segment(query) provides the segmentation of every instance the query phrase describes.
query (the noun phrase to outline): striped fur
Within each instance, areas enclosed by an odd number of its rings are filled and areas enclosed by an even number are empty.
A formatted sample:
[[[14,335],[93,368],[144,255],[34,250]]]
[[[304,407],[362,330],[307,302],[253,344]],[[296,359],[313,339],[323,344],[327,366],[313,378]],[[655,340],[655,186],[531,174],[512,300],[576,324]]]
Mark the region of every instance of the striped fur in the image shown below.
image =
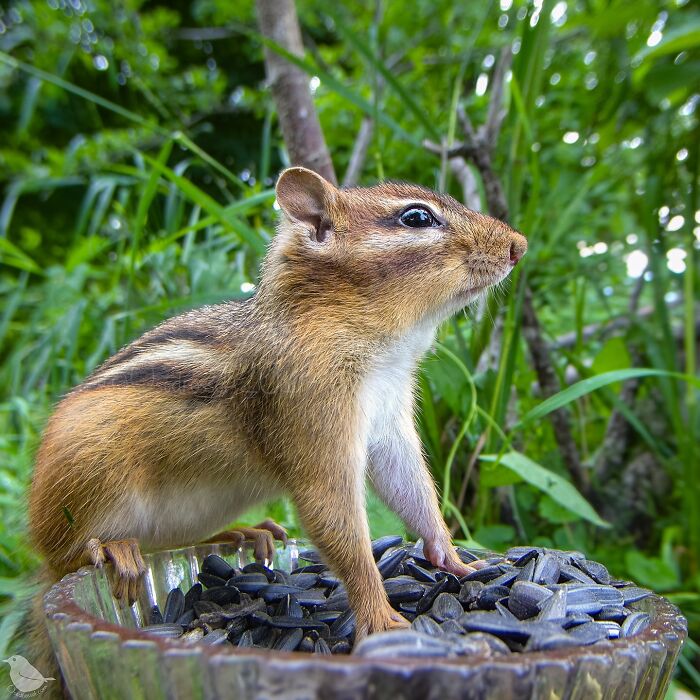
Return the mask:
[[[371,556],[364,504],[364,477],[367,472],[384,498],[426,542],[426,553],[435,563],[455,572],[465,571],[453,552],[413,422],[413,378],[418,360],[429,347],[438,324],[509,273],[513,251],[525,252],[525,239],[501,222],[468,210],[453,199],[413,185],[386,183],[374,187],[338,190],[309,171],[295,167],[282,174],[277,187],[283,218],[263,265],[260,287],[250,300],[205,307],[168,320],[118,352],[62,400],[48,423],[38,455],[30,499],[31,530],[55,577],[82,563],[87,541],[137,538],[144,550],[196,543],[227,526],[244,508],[282,492],[291,494],[307,532],[339,575],[345,579],[361,633],[402,624],[389,607]],[[445,225],[437,229],[408,229],[397,222],[402,209],[415,202],[430,207]]]

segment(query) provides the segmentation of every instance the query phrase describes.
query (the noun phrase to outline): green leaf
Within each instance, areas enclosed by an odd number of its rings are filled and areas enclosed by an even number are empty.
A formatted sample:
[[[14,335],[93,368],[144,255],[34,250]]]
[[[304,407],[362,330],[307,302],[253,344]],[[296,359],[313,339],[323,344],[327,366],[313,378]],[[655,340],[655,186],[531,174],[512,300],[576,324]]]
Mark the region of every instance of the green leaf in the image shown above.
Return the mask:
[[[549,496],[556,502],[581,518],[601,527],[609,527],[608,523],[600,518],[590,504],[570,482],[520,453],[515,451],[510,451],[499,458],[498,455],[481,455],[480,460],[487,462],[496,462],[514,472],[523,480]]]
[[[626,552],[625,557],[626,568],[633,579],[643,585],[658,590],[663,591],[676,588],[680,583],[677,571],[667,562],[660,558],[647,556],[637,550],[632,549]]]
[[[474,539],[484,548],[495,551],[502,551],[508,548],[515,540],[515,531],[512,526],[503,524],[495,524],[481,527],[474,534]]]
[[[650,376],[665,377],[671,377],[684,380],[696,386],[700,386],[700,382],[697,378],[684,374],[649,368],[632,368],[609,372],[582,380],[550,397],[532,409],[514,426],[513,430],[521,429],[526,425],[541,418],[581,397],[607,385],[633,378]]]
[[[469,385],[460,367],[455,362],[440,362],[431,357],[423,364],[423,371],[437,395],[443,400],[453,415],[462,415],[465,411],[468,399]]]
[[[619,337],[614,337],[606,341],[594,359],[591,368],[594,375],[600,375],[606,372],[629,368],[631,364],[631,359],[625,341]]]
[[[573,522],[580,519],[567,508],[558,503],[548,495],[543,495],[539,502],[538,509],[539,515],[550,523],[557,524],[564,524]]]
[[[394,535],[398,534],[406,536],[406,529],[403,523],[397,515],[387,507],[371,487],[367,489],[366,502],[366,507],[370,528],[371,536],[375,538],[387,535]]]
[[[521,482],[522,478],[518,474],[501,463],[495,463],[491,464],[487,463],[481,467],[480,476],[480,485],[487,488],[492,488],[511,485]]]

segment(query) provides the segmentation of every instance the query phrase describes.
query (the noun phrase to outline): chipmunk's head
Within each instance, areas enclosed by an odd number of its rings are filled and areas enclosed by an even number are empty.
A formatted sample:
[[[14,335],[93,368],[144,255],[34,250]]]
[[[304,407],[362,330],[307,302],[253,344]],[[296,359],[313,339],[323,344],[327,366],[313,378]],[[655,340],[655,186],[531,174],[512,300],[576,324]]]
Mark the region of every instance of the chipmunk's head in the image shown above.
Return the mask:
[[[272,272],[286,281],[284,293],[304,303],[342,306],[355,310],[368,321],[391,326],[388,330],[401,331],[425,319],[440,321],[475,299],[481,292],[505,278],[528,249],[526,239],[503,222],[468,209],[451,197],[412,184],[386,183],[366,188],[338,189],[317,174],[304,168],[296,167],[285,170],[279,177],[275,194],[284,218],[265,267],[265,274]]]

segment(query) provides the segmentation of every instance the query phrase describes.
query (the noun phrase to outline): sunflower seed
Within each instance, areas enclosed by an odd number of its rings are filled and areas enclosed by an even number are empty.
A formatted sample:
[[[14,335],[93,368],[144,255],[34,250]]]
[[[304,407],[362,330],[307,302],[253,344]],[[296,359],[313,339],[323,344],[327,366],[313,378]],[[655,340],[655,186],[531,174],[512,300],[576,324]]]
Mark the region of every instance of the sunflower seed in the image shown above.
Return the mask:
[[[331,647],[331,652],[333,655],[340,654],[349,654],[351,649],[350,643],[346,640],[337,640]]]
[[[465,634],[464,628],[454,619],[448,619],[441,624],[440,627],[444,635],[456,635],[460,636]]]
[[[444,592],[437,596],[430,610],[430,615],[439,622],[443,622],[447,620],[457,620],[464,612],[461,604],[452,594]]]
[[[355,613],[351,610],[347,610],[334,620],[330,627],[330,634],[337,637],[348,637],[354,633],[356,621]]]
[[[403,540],[402,536],[385,536],[372,541],[372,553],[375,561],[379,561],[387,550],[393,547],[396,547],[402,544]]]
[[[233,575],[235,571],[233,567],[221,557],[215,554],[210,554],[205,557],[202,562],[201,569],[202,573],[216,576],[226,581]]]
[[[150,625],[158,624],[162,624],[164,620],[163,621],[163,616],[158,605],[154,605],[150,610],[148,620]]]
[[[200,600],[203,592],[203,587],[201,583],[196,583],[186,592],[184,600],[184,610],[186,611],[192,609],[194,603]]]
[[[630,586],[628,587],[620,588],[623,598],[624,604],[627,605],[639,601],[653,594],[650,590],[634,586]]]
[[[577,567],[570,564],[563,564],[561,567],[560,576],[563,581],[573,581],[586,584],[595,584],[595,581],[589,576]]]
[[[480,581],[466,581],[461,587],[458,597],[459,602],[464,606],[468,606],[475,603],[480,592],[484,588],[485,584]]]
[[[300,643],[297,650],[311,653],[314,649],[315,643],[309,636],[305,636]]]
[[[538,557],[533,574],[533,582],[541,584],[553,584],[557,583],[559,578],[561,565],[559,559],[551,553],[547,553]]]
[[[538,556],[542,551],[542,550],[535,548],[516,548],[509,550],[506,554],[506,559],[513,560],[513,565],[516,567],[523,567],[531,561],[536,560]]]
[[[173,588],[168,594],[163,612],[163,622],[168,623],[174,623],[182,614],[184,610],[184,604],[185,600],[184,595],[179,588]]]
[[[273,645],[273,649],[280,651],[285,651],[290,652],[295,650],[299,645],[303,638],[304,634],[301,628],[292,628],[282,633]]]
[[[377,567],[383,579],[387,579],[393,577],[397,572],[399,567],[407,555],[406,551],[402,549],[397,549],[396,551],[385,553],[378,563]]]
[[[515,616],[521,620],[530,618],[536,616],[540,611],[540,605],[543,601],[551,596],[552,592],[536,583],[521,581],[516,581],[513,585],[511,589],[508,601],[508,607]]]
[[[269,581],[265,575],[261,573],[236,574],[228,580],[228,584],[236,587],[241,592],[255,595],[261,590],[269,585]]]
[[[482,589],[477,596],[475,606],[482,610],[494,610],[498,601],[509,596],[511,590],[504,586],[489,584]]]
[[[567,613],[587,613],[591,615],[596,615],[606,606],[612,605],[619,606],[623,605],[623,596],[620,590],[612,587],[593,584],[593,585],[568,586],[567,591]]]
[[[470,564],[480,559],[480,556],[471,551],[464,548],[459,547],[455,550],[460,560],[465,564]]]
[[[608,630],[602,625],[595,622],[589,622],[574,627],[567,633],[576,640],[578,644],[587,645],[595,643],[608,637]]]
[[[299,558],[316,564],[321,563],[321,559],[320,554],[315,549],[309,549],[299,552]]]
[[[467,550],[455,550],[463,561],[470,563],[481,557],[485,566],[461,578],[435,568],[425,557],[422,542],[404,545],[400,537],[376,539],[372,546],[390,603],[411,623],[411,629],[371,635],[357,645],[365,658],[495,656],[524,651],[548,651],[636,634],[650,624],[649,614],[624,608],[652,593],[629,582],[612,579],[605,566],[587,559],[580,552],[549,550],[532,547],[511,548],[506,558]],[[216,554],[207,556],[200,566],[199,581],[184,594],[178,589],[171,590],[161,609],[155,605],[147,616],[149,633],[182,638],[186,644],[216,645],[229,642],[233,645],[324,654],[349,652],[356,626],[344,583],[322,563],[316,549],[303,554],[311,563],[288,572],[254,563],[237,570]]]
[[[467,575],[461,579],[462,583],[469,581],[479,581],[483,583],[486,583],[502,575],[503,572],[498,565],[490,565],[480,569],[479,569]]]
[[[438,637],[442,636],[443,632],[441,626],[431,617],[426,614],[417,616],[412,622],[411,627],[414,631],[432,636]]]
[[[159,624],[148,625],[142,628],[145,633],[164,638],[177,638],[183,635],[183,629],[181,625],[173,623],[163,623]]]
[[[197,576],[199,581],[203,585],[208,588],[226,586],[227,580],[221,577],[211,574],[204,572],[199,572]]]
[[[195,614],[199,617],[204,614],[208,613],[212,613],[221,611],[221,607],[217,604],[211,601],[202,601],[200,600],[195,603],[193,607]]]
[[[216,629],[205,635],[202,640],[202,644],[206,646],[214,646],[225,643],[228,639],[228,632],[224,629]]]
[[[451,646],[447,641],[411,630],[397,630],[370,635],[356,645],[353,651],[353,655],[368,658],[405,657],[410,656],[423,657],[448,656],[452,651]]]
[[[642,631],[648,627],[651,621],[650,616],[646,613],[637,611],[629,614],[622,624],[621,629],[620,636],[629,637]]]
[[[552,620],[565,618],[567,610],[567,588],[561,588],[556,591],[550,597],[543,600],[540,605],[540,611],[536,618],[539,620]]]
[[[602,621],[613,621],[621,624],[625,620],[628,615],[628,613],[624,607],[613,605],[605,605],[596,616],[596,619]]]
[[[574,562],[577,567],[597,583],[602,584],[609,584],[611,577],[605,566],[597,562],[585,559],[581,559]]]
[[[319,574],[310,573],[290,574],[288,584],[305,590],[314,587],[319,582]]]
[[[276,609],[275,614],[279,616],[287,616],[297,618],[303,618],[303,610],[297,599],[294,595],[289,594],[281,599]]]
[[[531,582],[533,581],[536,562],[536,558],[532,558],[521,568],[518,574],[517,579],[519,581],[524,581]]]
[[[412,601],[416,601],[424,595],[425,590],[420,583],[408,581],[397,578],[389,578],[384,581],[384,588],[391,603],[395,604]]]
[[[436,583],[435,575],[426,569],[412,562],[408,562],[404,564],[405,572],[410,575],[418,581],[428,583]]]
[[[293,575],[301,573],[314,573],[318,574],[328,570],[328,566],[322,563],[318,563],[309,565],[298,567],[291,571],[290,574]]]
[[[326,641],[322,637],[315,642],[314,649],[313,653],[323,655],[331,655],[331,650]]]
[[[201,601],[210,601],[222,606],[234,603],[239,603],[241,599],[240,592],[236,587],[223,585],[218,587],[210,588],[203,592],[201,597]]]
[[[194,609],[185,610],[185,611],[176,621],[176,623],[185,627],[187,626],[195,620],[196,616]]]
[[[267,578],[268,582],[272,582],[275,580],[275,576],[274,572],[269,568],[258,562],[252,562],[243,567],[240,571],[244,574],[253,574],[251,573],[263,574]]]
[[[419,615],[425,613],[432,607],[433,603],[439,594],[444,592],[450,582],[446,579],[442,579],[428,590],[424,594],[420,599],[416,608],[416,613]]]

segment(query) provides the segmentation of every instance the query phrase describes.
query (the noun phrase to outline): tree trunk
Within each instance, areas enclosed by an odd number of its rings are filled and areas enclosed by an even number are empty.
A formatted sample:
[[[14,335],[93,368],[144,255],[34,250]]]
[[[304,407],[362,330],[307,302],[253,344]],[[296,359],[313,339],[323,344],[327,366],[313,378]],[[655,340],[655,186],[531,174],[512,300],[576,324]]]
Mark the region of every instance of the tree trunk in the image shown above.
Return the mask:
[[[309,76],[266,45],[264,50],[267,79],[273,96],[284,141],[292,164],[306,167],[317,172],[333,184],[337,184],[334,168],[320,125],[309,87]],[[303,57],[304,52],[294,0],[255,0],[261,34],[294,55]]]

